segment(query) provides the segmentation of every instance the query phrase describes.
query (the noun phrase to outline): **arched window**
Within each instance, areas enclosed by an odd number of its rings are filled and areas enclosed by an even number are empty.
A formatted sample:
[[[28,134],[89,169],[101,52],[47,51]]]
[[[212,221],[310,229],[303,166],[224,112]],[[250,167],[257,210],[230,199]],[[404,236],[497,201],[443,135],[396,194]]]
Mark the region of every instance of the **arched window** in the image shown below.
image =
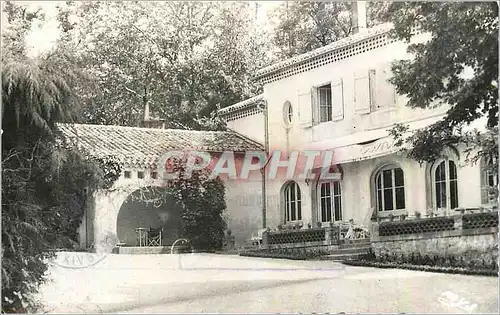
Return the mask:
[[[455,162],[451,160],[443,160],[437,162],[432,172],[434,196],[434,204],[435,208],[440,209],[448,208],[449,209],[454,209],[458,207],[458,195],[457,174],[457,170]]]
[[[291,182],[286,185],[284,191],[285,213],[285,221],[287,222],[292,221],[301,220],[301,192],[299,187],[296,182]]]
[[[321,222],[327,222],[338,221],[342,220],[342,208],[341,189],[341,185],[339,181],[320,182],[319,196],[320,204],[319,210],[320,212],[320,218]]]
[[[390,165],[392,166],[387,166],[378,171],[375,178],[377,209],[379,211],[386,211],[401,210],[405,209],[405,201],[404,178],[403,170],[396,166]]]

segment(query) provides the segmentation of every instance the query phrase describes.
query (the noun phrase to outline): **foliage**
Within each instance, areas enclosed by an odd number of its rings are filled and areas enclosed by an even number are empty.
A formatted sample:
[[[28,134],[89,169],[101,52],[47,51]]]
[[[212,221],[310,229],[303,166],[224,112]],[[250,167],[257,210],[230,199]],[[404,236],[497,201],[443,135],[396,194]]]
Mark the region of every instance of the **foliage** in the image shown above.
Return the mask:
[[[75,152],[61,147],[56,141],[56,121],[71,120],[77,103],[75,84],[85,79],[70,57],[57,48],[47,54],[36,57],[29,57],[24,39],[32,23],[44,16],[7,1],[4,5],[9,20],[2,35],[2,188],[2,312],[34,312],[37,306],[33,298],[40,284],[46,280],[44,276],[47,269],[47,260],[53,256],[51,250],[58,248],[72,248],[77,241],[77,230],[85,208],[86,194],[99,187],[105,180],[99,165]]]
[[[149,106],[152,118],[166,119],[167,128],[196,129],[205,127],[196,121],[197,117],[208,117],[219,107],[223,107],[236,103],[257,93],[259,88],[249,81],[249,75],[266,59],[261,33],[254,29],[250,3],[186,2],[92,2],[73,2],[66,6],[60,6],[59,18],[66,31],[65,40],[78,56],[81,65],[94,76],[96,85],[81,87],[86,106],[82,110],[83,122],[99,124],[114,124],[136,126],[142,122],[145,105]]]
[[[176,197],[182,206],[181,215],[181,227],[182,233],[181,237],[189,239],[195,250],[218,250],[222,248],[224,235],[227,225],[224,219],[224,214],[226,209],[225,196],[225,187],[223,181],[219,178],[211,178],[209,170],[194,170],[190,176],[187,176],[185,165],[183,161],[179,160],[172,160],[172,172],[179,172],[178,176],[170,182],[168,186]]]
[[[409,42],[417,28],[424,33],[430,34],[427,42],[410,43],[408,50],[414,58],[395,62],[392,68],[394,75],[391,82],[395,84],[398,93],[408,96],[408,107],[432,108],[444,103],[450,108],[443,120],[418,131],[403,141],[401,137],[401,126],[397,126],[393,132],[397,136],[399,144],[405,142],[410,145],[409,155],[419,161],[431,161],[440,156],[442,149],[446,147],[455,147],[460,143],[466,143],[469,148],[479,148],[483,144],[487,144],[488,151],[481,149],[480,155],[498,155],[497,138],[498,130],[493,128],[498,124],[498,4],[485,2],[475,3],[407,2],[409,3],[394,3],[390,9],[395,37]],[[480,119],[485,119],[484,124],[487,128],[484,135],[469,131],[462,127]]]
[[[351,4],[346,2],[295,1],[290,3],[286,2],[279,6],[274,13],[275,23],[273,40],[278,49],[278,55],[282,58],[289,58],[329,44],[352,34],[351,9]],[[368,2],[367,7],[367,23],[368,27],[378,24],[385,21],[388,7],[388,2]]]

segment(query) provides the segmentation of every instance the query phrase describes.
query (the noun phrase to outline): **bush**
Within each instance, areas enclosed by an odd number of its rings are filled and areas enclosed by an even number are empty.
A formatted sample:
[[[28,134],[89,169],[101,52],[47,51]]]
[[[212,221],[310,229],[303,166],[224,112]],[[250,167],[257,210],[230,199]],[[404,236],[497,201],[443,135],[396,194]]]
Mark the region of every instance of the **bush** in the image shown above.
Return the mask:
[[[34,311],[37,307],[32,298],[41,283],[46,280],[44,276],[47,270],[46,260],[53,257],[52,249],[74,249],[78,243],[77,229],[81,222],[86,204],[87,194],[103,184],[103,171],[95,161],[83,157],[76,152],[59,148],[49,139],[44,139],[32,147],[16,148],[2,153],[2,280],[2,310],[6,312],[17,312]]]
[[[178,160],[174,161],[173,170],[179,171],[179,176],[171,182],[169,186],[173,191],[179,202],[182,206],[181,211],[181,237],[189,239],[194,249],[201,251],[212,251],[222,249],[224,235],[227,225],[224,219],[224,213],[226,209],[225,196],[225,189],[223,181],[219,178],[210,178],[210,172],[205,169],[192,172],[192,175],[188,178],[185,174],[185,165],[183,161]]]

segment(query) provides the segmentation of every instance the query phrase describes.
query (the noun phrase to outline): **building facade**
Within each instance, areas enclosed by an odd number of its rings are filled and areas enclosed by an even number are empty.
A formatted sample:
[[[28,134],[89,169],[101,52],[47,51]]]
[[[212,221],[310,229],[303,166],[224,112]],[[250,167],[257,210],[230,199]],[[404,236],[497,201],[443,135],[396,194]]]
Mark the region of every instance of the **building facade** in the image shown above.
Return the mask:
[[[257,72],[255,78],[263,83],[263,94],[219,111],[219,115],[226,120],[229,129],[261,142],[270,156],[277,150],[282,151],[282,160],[288,160],[293,153],[311,150],[333,150],[332,165],[339,176],[336,180],[325,180],[318,176],[312,179],[292,178],[267,178],[265,184],[266,213],[265,226],[273,230],[279,225],[288,224],[327,226],[332,222],[352,221],[368,228],[373,217],[413,216],[417,213],[452,214],[456,208],[476,208],[495,204],[495,197],[488,196],[488,188],[497,186],[497,175],[486,172],[482,166],[489,161],[474,164],[466,162],[465,147],[445,148],[442,159],[422,165],[401,155],[388,131],[395,123],[407,124],[413,131],[443,119],[449,107],[444,103],[432,109],[414,109],[406,106],[407,98],[397,94],[395,88],[388,80],[391,76],[391,63],[395,60],[412,58],[407,52],[407,43],[396,41],[389,36],[391,24],[383,24],[370,29],[361,28],[356,34],[321,48],[265,68]],[[412,42],[426,41],[427,34],[417,34]]]

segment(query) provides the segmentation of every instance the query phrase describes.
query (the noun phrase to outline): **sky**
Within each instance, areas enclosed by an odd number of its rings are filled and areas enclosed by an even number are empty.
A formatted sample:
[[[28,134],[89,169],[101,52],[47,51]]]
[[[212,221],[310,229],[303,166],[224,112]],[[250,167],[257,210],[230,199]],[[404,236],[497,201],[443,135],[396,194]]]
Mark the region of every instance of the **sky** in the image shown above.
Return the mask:
[[[55,17],[56,13],[56,6],[60,3],[64,3],[64,1],[16,1],[16,3],[21,5],[24,4],[28,5],[28,8],[35,10],[41,8],[46,15],[46,19],[43,25],[33,25],[31,33],[27,36],[26,41],[28,47],[29,55],[33,57],[51,49],[59,37],[58,24]],[[258,4],[257,18],[259,22],[267,22],[267,13],[284,1],[250,1]],[[2,11],[2,21],[5,21],[4,14]]]

